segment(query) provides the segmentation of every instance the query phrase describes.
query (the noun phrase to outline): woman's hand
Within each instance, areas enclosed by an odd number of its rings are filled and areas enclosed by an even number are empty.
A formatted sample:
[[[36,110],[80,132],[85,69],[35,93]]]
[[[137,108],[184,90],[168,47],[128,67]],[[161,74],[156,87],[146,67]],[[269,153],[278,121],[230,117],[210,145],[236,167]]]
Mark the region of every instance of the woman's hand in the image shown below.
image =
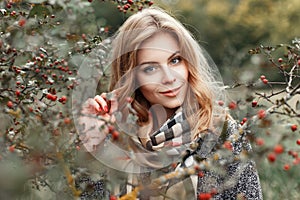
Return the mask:
[[[97,146],[103,142],[109,132],[109,127],[108,129],[109,124],[114,123],[115,119],[113,113],[117,110],[118,106],[116,98],[116,92],[113,91],[112,93],[103,93],[94,97],[95,98],[90,98],[84,103],[81,111],[81,115],[79,118],[79,123],[82,127],[79,137],[87,151],[90,152],[95,151]]]

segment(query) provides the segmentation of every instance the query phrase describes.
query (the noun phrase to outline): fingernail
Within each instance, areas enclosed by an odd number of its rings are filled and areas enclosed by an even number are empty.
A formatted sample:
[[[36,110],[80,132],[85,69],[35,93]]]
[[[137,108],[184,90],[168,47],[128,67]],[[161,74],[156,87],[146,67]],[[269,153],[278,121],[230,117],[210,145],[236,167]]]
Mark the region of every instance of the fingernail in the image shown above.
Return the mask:
[[[98,112],[101,112],[102,110],[103,109],[99,106],[97,109]]]
[[[108,112],[108,107],[106,106],[104,106],[103,110],[105,111],[103,112]]]

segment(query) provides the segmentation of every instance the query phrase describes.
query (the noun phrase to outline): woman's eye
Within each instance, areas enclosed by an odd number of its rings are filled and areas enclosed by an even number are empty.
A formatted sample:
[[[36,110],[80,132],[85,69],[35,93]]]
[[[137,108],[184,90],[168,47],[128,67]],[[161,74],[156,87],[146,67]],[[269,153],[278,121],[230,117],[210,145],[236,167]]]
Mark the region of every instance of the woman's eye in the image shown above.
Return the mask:
[[[172,61],[170,61],[172,65],[175,65],[181,62],[182,61],[181,57],[176,57],[172,59],[170,60]]]
[[[157,66],[148,66],[143,69],[143,70],[145,73],[149,73],[154,72],[157,68]]]

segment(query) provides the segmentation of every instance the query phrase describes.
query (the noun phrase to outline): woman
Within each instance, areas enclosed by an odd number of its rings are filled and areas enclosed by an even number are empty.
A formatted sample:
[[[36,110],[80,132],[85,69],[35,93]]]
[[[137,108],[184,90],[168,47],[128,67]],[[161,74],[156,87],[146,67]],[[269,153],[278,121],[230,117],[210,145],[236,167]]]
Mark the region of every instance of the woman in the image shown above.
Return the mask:
[[[254,162],[234,159],[243,151],[249,151],[250,147],[243,134],[238,134],[238,125],[230,116],[226,115],[225,108],[216,102],[223,102],[225,97],[221,82],[215,67],[195,40],[182,24],[165,12],[157,8],[149,8],[131,16],[121,27],[113,40],[110,87],[110,93],[103,93],[87,100],[83,107],[79,121],[84,127],[80,137],[87,150],[109,167],[122,171],[128,175],[123,183],[126,187],[122,190],[109,190],[111,194],[122,196],[130,192],[136,186],[142,186],[138,199],[192,199],[203,198],[205,194],[215,199],[235,199],[239,198],[254,199],[262,199],[261,189]],[[155,179],[174,172],[178,172],[190,167],[200,170],[198,176],[191,174],[162,181],[160,185],[154,188],[147,187]],[[218,153],[224,141],[231,142],[231,155],[226,159],[213,159]],[[112,132],[111,123],[121,134],[114,132],[112,141],[108,132]],[[222,169],[216,168],[212,165],[215,160]],[[99,118],[92,118],[91,115],[97,115]]]

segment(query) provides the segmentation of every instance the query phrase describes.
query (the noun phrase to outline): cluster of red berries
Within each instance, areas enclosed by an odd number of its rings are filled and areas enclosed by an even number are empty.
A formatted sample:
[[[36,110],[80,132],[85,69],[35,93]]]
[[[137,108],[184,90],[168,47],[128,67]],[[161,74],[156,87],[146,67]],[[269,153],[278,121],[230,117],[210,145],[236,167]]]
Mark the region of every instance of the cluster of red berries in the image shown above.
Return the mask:
[[[52,101],[56,101],[58,97],[57,96],[57,95],[51,93],[47,93],[46,96],[46,98]],[[65,96],[63,96],[59,98],[58,101],[63,104],[65,104],[67,101],[67,97]]]
[[[293,163],[295,165],[296,165],[300,164],[300,157],[299,157],[297,152],[295,151],[290,150],[289,152],[288,150],[288,154],[294,158]]]
[[[53,85],[54,81],[54,80],[49,79],[49,76],[56,80],[61,80],[62,82],[65,76],[64,74],[57,75],[56,73],[53,73],[53,70],[57,70],[60,72],[66,73],[69,75],[71,75],[75,73],[73,71],[69,69],[68,63],[63,59],[60,61],[56,60],[53,62],[49,64],[46,64],[45,57],[46,59],[46,55],[42,53],[39,56],[33,57],[32,61],[29,60],[28,63],[33,62],[33,65],[38,66],[34,70],[35,73],[40,74],[42,70],[44,73],[41,74],[41,76],[45,81],[46,84]],[[73,89],[76,82],[74,82],[67,87],[67,89]]]
[[[46,93],[46,98],[52,101],[56,101],[57,100],[57,96],[53,94],[49,93],[47,95]]]
[[[244,117],[240,123],[241,125],[245,125],[243,124],[248,120],[245,116],[245,119]]]
[[[261,75],[260,78],[263,83],[266,84],[268,83],[268,78],[267,80],[265,75]]]
[[[120,3],[117,7],[117,9],[121,12],[127,13],[128,10],[133,11],[136,9],[139,11],[141,11],[145,5],[148,6],[152,6],[154,2],[149,0],[140,1],[128,0],[126,0],[128,1],[123,4],[125,5],[120,5]]]
[[[270,152],[267,157],[269,161],[270,162],[272,163],[276,161],[277,155],[282,154],[284,152],[284,148],[281,144],[277,144],[273,149],[273,152]]]
[[[60,97],[58,101],[63,104],[65,104],[67,100],[67,97],[66,96],[62,96],[61,99]]]

